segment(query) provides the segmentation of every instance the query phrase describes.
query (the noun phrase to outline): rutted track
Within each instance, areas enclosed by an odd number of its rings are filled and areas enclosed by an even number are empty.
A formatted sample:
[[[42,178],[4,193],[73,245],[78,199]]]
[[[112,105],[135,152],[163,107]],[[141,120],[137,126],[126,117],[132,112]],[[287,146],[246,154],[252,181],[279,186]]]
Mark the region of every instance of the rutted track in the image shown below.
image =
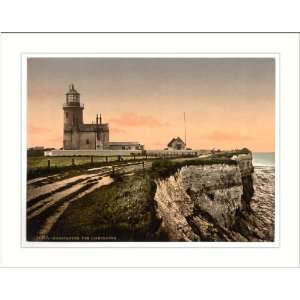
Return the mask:
[[[27,202],[30,202],[43,196],[51,194],[66,188],[66,187],[71,186],[80,182],[99,176],[99,173],[102,174],[102,172],[100,172],[96,174],[85,174],[73,177],[47,184],[37,187],[31,186],[33,185],[28,185],[27,190]]]
[[[92,192],[98,188],[105,185],[111,184],[114,180],[110,177],[108,176],[101,178],[97,183],[90,186],[85,190],[79,193],[73,198],[68,201],[66,201],[56,209],[56,211],[48,217],[39,231],[37,235],[37,238],[41,240],[44,237],[48,234],[53,226],[68,207],[73,202]]]
[[[53,226],[72,202],[80,200],[84,196],[105,185],[111,184],[114,180],[109,176],[112,172],[112,166],[108,166],[103,168],[88,170],[83,174],[49,183],[53,180],[53,176],[49,176],[50,182],[47,177],[38,178],[34,180],[28,181],[27,188],[27,239],[31,241],[43,240],[47,239],[47,235]],[[144,169],[142,168],[150,168],[152,164],[151,162],[144,162],[144,167],[142,163],[131,163],[124,165],[114,166],[114,173],[131,174]]]

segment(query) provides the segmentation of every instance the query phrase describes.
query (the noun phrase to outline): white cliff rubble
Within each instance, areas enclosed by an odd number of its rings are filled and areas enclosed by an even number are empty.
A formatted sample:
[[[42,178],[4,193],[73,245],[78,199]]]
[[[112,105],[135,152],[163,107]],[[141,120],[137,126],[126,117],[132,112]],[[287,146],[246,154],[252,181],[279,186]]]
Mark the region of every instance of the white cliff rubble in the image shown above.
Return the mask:
[[[173,175],[165,179],[160,179],[156,181],[157,188],[155,198],[157,205],[157,213],[162,221],[162,227],[172,241],[272,241],[274,237],[274,176],[272,172],[267,173],[257,169],[257,173],[253,173],[252,158],[243,156],[241,160],[237,157],[238,165],[215,164],[211,165],[184,166]]]

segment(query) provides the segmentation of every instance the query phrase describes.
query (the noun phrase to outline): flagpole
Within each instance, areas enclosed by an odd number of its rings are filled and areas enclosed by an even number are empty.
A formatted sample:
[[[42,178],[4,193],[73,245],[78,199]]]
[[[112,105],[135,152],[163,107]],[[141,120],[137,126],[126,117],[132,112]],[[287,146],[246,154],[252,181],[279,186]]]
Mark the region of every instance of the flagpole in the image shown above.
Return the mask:
[[[185,111],[184,114],[184,123],[185,137],[185,148],[186,146],[186,122]]]

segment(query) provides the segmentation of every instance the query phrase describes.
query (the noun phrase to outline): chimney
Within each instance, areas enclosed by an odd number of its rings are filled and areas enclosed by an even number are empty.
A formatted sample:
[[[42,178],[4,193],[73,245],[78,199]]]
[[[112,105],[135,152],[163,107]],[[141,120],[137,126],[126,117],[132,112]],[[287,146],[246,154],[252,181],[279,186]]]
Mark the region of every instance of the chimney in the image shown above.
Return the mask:
[[[98,126],[98,113],[96,116],[96,123]]]

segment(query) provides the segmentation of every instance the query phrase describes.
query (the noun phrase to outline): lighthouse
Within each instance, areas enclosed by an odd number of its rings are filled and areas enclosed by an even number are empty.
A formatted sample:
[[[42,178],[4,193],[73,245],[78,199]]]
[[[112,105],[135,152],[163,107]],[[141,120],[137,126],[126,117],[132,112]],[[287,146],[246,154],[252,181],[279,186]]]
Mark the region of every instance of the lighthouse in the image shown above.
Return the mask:
[[[80,103],[80,93],[77,92],[74,86],[74,84],[69,85],[69,90],[66,94],[66,101],[63,106],[64,114],[64,126],[73,126],[81,124],[83,124],[83,111],[84,107]]]
[[[102,117],[97,115],[96,123],[86,124],[83,121],[83,114],[84,106],[80,102],[80,94],[75,88],[74,84],[70,84],[68,92],[66,94],[65,103],[63,104],[64,120],[64,127],[63,150],[101,150],[109,148],[109,128],[107,124],[102,123]]]

